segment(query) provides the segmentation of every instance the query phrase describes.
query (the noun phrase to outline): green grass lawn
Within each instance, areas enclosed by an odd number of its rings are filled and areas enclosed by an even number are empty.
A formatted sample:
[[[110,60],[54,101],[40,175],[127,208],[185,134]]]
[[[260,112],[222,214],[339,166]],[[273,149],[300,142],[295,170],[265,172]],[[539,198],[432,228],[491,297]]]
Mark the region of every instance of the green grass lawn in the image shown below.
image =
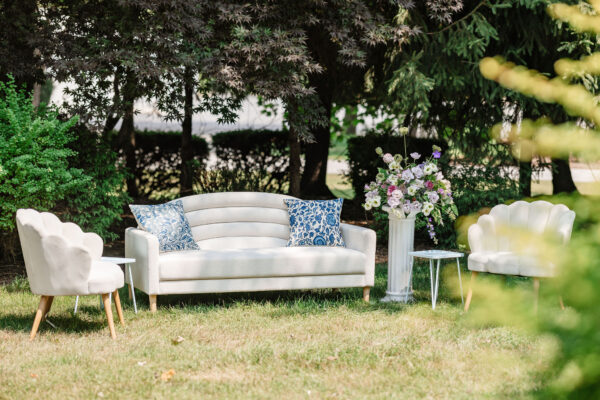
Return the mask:
[[[422,263],[415,271],[415,303],[409,305],[383,304],[376,301],[384,295],[386,280],[385,265],[379,265],[370,305],[361,301],[361,289],[323,290],[218,295],[160,296],[158,313],[152,315],[147,308],[147,296],[139,292],[140,313],[134,314],[125,288],[121,290],[126,326],[117,325],[117,341],[110,340],[104,315],[95,296],[84,298],[77,316],[72,315],[73,297],[57,297],[48,318],[57,328],[43,322],[36,339],[29,343],[28,336],[38,298],[17,285],[0,287],[0,399],[149,398],[231,399],[250,398],[373,398],[377,399],[454,398],[506,398],[525,397],[539,385],[538,376],[548,362],[542,341],[503,327],[473,327],[461,311],[460,300],[450,295],[449,285],[442,282],[437,310],[432,311],[429,299],[428,272]],[[171,380],[162,380],[163,373],[174,371]],[[443,276],[448,282],[456,279],[456,275]],[[172,341],[179,336],[185,340],[177,345]]]

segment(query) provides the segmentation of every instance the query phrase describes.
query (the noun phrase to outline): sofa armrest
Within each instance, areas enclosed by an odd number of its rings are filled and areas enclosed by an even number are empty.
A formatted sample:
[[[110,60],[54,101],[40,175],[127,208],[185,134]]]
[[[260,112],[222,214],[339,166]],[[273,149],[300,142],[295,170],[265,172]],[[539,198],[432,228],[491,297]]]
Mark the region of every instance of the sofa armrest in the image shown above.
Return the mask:
[[[374,286],[375,263],[376,241],[376,235],[374,230],[370,229],[343,223],[340,226],[341,232],[347,248],[359,251],[365,254],[367,259],[365,267],[365,286]]]
[[[159,245],[158,238],[150,233],[136,228],[127,228],[125,234],[125,257],[135,258],[136,262],[131,265],[133,278],[134,287],[139,289],[150,295],[154,295],[158,294],[159,288]]]

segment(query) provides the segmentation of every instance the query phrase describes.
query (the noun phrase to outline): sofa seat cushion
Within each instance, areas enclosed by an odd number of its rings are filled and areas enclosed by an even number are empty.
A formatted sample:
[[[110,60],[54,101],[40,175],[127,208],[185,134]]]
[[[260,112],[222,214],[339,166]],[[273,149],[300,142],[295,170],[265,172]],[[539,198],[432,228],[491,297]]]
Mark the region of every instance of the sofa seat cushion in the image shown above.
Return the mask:
[[[89,294],[102,294],[111,293],[117,289],[123,287],[124,283],[124,273],[118,265],[113,263],[100,261],[92,261],[89,278],[88,285]]]
[[[338,247],[277,247],[275,248],[184,251],[161,254],[159,258],[159,276],[161,281],[178,280],[217,279],[267,277],[360,274],[365,274],[366,257],[364,253],[350,249]]]
[[[470,254],[468,258],[468,268],[472,271],[484,272],[507,275],[516,275],[532,277],[550,277],[555,275],[555,269],[554,265],[544,265],[536,258],[532,256],[513,252],[476,252]]]

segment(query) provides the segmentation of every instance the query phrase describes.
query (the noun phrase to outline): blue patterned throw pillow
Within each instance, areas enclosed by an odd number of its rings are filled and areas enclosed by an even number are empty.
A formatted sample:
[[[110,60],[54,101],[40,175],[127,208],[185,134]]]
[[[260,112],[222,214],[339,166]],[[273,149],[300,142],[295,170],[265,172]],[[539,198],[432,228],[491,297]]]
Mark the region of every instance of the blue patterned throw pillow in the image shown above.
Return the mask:
[[[291,233],[287,246],[321,246],[346,247],[340,229],[340,217],[343,200],[342,198],[334,200],[306,200],[286,199],[284,201],[288,207]]]
[[[184,250],[199,250],[198,244],[194,241],[189,223],[185,217],[183,206],[181,200],[176,200],[168,203],[157,205],[129,205],[130,208],[136,220],[143,230],[151,233],[157,237],[159,242],[159,250],[162,252]]]

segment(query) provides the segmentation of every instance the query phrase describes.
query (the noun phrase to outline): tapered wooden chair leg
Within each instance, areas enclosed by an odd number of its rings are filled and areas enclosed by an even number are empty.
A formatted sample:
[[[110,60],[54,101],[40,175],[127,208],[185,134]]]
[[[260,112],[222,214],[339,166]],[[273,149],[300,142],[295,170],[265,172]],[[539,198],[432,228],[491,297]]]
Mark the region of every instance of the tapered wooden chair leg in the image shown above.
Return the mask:
[[[154,313],[155,312],[157,311],[157,295],[149,295],[149,299],[150,311]]]
[[[534,312],[536,313],[538,312],[539,292],[540,281],[539,278],[533,278],[534,299]]]
[[[48,296],[48,300],[44,311],[42,321],[45,321],[48,314],[50,310],[53,303],[54,297],[55,296]]]
[[[565,307],[562,296],[559,296],[559,302],[561,309],[561,310],[565,310]]]
[[[47,309],[50,298],[49,296],[41,296],[37,311],[36,312],[32,328],[30,335],[30,340],[34,339],[38,330],[40,323],[42,319],[45,314],[45,310]]]
[[[116,339],[116,336],[114,324],[112,311],[110,298],[108,293],[106,294],[101,294],[104,307],[108,322],[111,337],[113,340]]]
[[[121,325],[125,325],[121,304],[119,296],[118,290],[113,291],[113,296],[117,313],[120,321]]]
[[[370,287],[364,287],[363,290],[363,299],[365,302],[369,302],[370,298]]]
[[[473,288],[475,280],[478,274],[478,272],[476,271],[472,271],[471,274],[470,284],[469,287],[465,303],[464,309],[465,313],[469,309],[472,298],[473,292]]]

